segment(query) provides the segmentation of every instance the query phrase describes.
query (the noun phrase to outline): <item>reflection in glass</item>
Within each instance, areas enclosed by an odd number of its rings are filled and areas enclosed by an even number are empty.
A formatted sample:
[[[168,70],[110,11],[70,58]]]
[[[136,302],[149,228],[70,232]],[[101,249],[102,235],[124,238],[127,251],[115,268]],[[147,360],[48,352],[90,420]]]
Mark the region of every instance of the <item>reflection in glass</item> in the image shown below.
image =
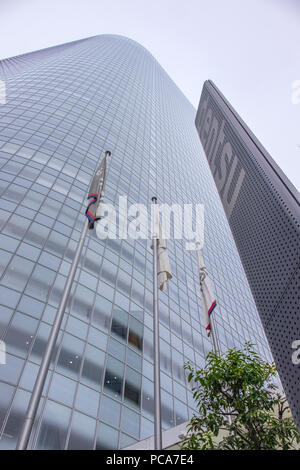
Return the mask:
[[[82,449],[86,450],[93,449],[95,430],[96,420],[93,419],[75,411],[72,418],[70,438],[69,437],[68,449]]]
[[[21,427],[23,423],[26,407],[28,406],[30,395],[30,393],[22,390],[18,390],[15,396],[10,414],[4,432],[0,441],[1,448],[6,449],[15,449],[16,444],[18,439]]]
[[[103,423],[99,423],[98,428],[96,446],[96,450],[102,450],[117,449],[118,445],[118,431]]]
[[[174,397],[174,401],[175,419],[175,424],[176,426],[183,423],[188,420],[188,413],[186,405],[175,398]]]
[[[66,440],[68,423],[70,418],[71,410],[63,405],[60,405],[52,401],[48,400],[46,406],[36,446],[37,449],[62,450],[64,449]]]
[[[173,399],[172,395],[171,395],[166,392],[162,390],[161,393],[161,407],[162,423],[163,429],[167,429],[173,426],[174,426],[173,409]]]
[[[99,389],[101,385],[103,375],[104,367],[105,353],[94,347],[90,345],[86,346],[84,362],[82,372],[82,376],[81,381],[94,388]]]
[[[103,395],[101,400],[100,419],[116,427],[119,427],[120,421],[120,417],[121,407],[119,403]]]
[[[30,347],[33,340],[34,336],[38,323],[38,321],[26,315],[17,312],[14,316],[11,324],[6,335],[5,339],[7,351],[25,358]]]
[[[113,314],[111,330],[112,334],[126,341],[127,339],[128,316],[128,313],[120,309],[114,309]]]
[[[66,333],[65,332],[63,339],[62,346],[60,350],[59,357],[57,365],[57,370],[64,374],[77,379],[81,362],[84,343],[80,340]]]
[[[104,385],[105,390],[116,398],[120,398],[122,393],[123,380],[124,368],[124,364],[121,362],[109,356],[107,362],[105,378]]]
[[[8,407],[11,401],[14,390],[14,387],[4,383],[0,383],[0,427],[2,427],[3,422],[7,412]],[[0,447],[1,445],[1,438],[0,440]]]
[[[55,373],[52,379],[50,388],[49,393],[49,398],[53,398],[52,399],[70,406],[72,406],[73,402],[75,389],[76,385],[76,382],[63,376],[59,374]]]
[[[141,375],[129,367],[127,367],[126,372],[125,384],[124,395],[124,399],[131,405],[139,409],[141,400]]]
[[[88,414],[93,416],[97,416],[98,407],[99,401],[99,393],[86,386],[82,384],[79,384],[77,392],[75,407],[80,410]]]
[[[139,321],[132,317],[130,317],[129,331],[128,340],[129,344],[134,347],[141,351],[142,350],[143,340],[143,326]]]
[[[114,339],[112,338],[111,337],[109,341],[108,352],[113,355],[119,359],[123,361],[125,360],[125,346],[120,343]]]
[[[124,406],[122,410],[122,430],[125,431],[138,439],[139,439],[140,422],[140,418],[139,414],[135,412]]]

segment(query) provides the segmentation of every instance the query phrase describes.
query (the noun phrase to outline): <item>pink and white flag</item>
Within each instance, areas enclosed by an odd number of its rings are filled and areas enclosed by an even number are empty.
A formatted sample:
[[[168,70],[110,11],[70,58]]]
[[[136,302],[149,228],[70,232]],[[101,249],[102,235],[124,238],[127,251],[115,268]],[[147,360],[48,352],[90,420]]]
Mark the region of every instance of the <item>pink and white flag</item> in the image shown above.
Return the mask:
[[[206,331],[208,336],[210,336],[211,328],[211,324],[210,317],[212,313],[216,306],[216,299],[213,292],[211,284],[205,264],[200,248],[197,252],[200,283],[201,292],[202,308],[204,315],[204,319]]]

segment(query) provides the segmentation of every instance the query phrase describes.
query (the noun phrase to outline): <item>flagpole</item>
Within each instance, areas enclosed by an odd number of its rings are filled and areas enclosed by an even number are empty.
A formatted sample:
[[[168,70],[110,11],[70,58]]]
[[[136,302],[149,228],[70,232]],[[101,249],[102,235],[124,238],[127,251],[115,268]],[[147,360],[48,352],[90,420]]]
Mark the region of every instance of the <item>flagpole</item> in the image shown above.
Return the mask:
[[[73,261],[69,272],[55,320],[51,330],[47,345],[39,370],[28,407],[16,449],[19,450],[26,450],[27,448],[32,429],[39,404],[46,379],[52,355],[54,350],[64,314],[69,295],[75,275],[88,228],[88,221],[86,218],[83,228],[77,247]]]
[[[76,272],[81,254],[84,242],[90,223],[87,217],[85,221],[77,246],[74,257],[65,285],[59,306],[50,334],[44,354],[33,389],[20,434],[16,449],[19,450],[26,450],[28,445],[34,422],[46,380],[52,355],[55,347],[61,326],[69,296]],[[105,158],[112,153],[109,151],[105,151]]]
[[[154,350],[154,450],[162,450],[162,435],[161,412],[161,402],[160,379],[160,362],[159,339],[159,328],[158,305],[158,292],[157,269],[157,256],[158,234],[155,232],[153,242],[153,328]],[[152,197],[153,204],[157,204],[157,197]]]

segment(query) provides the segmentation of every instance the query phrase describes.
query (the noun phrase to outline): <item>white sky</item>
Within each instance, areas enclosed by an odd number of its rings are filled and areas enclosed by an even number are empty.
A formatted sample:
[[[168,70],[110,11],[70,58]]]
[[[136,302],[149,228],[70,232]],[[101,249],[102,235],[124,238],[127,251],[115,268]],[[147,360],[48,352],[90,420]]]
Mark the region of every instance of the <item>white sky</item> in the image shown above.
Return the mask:
[[[4,0],[0,0],[0,59],[94,35],[107,33],[120,34],[138,41],[152,53],[191,102],[197,108],[204,80],[209,78],[213,80],[293,183],[300,188],[300,104],[292,104],[292,83],[300,78],[300,0]]]

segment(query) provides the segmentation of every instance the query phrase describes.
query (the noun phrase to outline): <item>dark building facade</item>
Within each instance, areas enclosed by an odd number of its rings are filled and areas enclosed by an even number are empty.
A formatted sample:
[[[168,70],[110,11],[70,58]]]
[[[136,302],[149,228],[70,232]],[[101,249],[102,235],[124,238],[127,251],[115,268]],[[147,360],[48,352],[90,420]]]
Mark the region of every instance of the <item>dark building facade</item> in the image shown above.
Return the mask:
[[[83,223],[90,180],[105,150],[113,152],[108,162],[105,201],[117,205],[119,195],[127,195],[129,204],[137,202],[149,205],[154,194],[164,203],[203,203],[205,207],[205,242],[203,252],[214,286],[218,302],[215,317],[222,350],[252,341],[262,356],[272,360],[259,318],[230,230],[194,126],[196,111],[149,52],[132,40],[114,35],[103,35],[5,60],[0,62],[0,79],[5,81],[7,93],[6,104],[0,105],[0,218],[1,224],[0,337],[6,344],[6,365],[0,364],[0,448],[15,448],[20,427]],[[98,239],[95,230],[88,234],[31,438],[30,447],[38,449],[83,449],[122,448],[153,435],[152,266],[152,254],[149,241],[141,239]],[[169,240],[168,248],[173,275],[167,291],[159,294],[162,404],[163,429],[171,428],[188,420],[194,412],[194,403],[184,375],[183,364],[188,360],[199,366],[203,365],[205,356],[212,347],[203,327],[196,254],[185,250],[185,240]]]
[[[217,88],[211,81],[205,81],[195,123],[217,187],[259,313],[296,423],[300,426],[300,365],[296,355],[300,345],[300,221],[299,194],[290,182],[243,121]]]

